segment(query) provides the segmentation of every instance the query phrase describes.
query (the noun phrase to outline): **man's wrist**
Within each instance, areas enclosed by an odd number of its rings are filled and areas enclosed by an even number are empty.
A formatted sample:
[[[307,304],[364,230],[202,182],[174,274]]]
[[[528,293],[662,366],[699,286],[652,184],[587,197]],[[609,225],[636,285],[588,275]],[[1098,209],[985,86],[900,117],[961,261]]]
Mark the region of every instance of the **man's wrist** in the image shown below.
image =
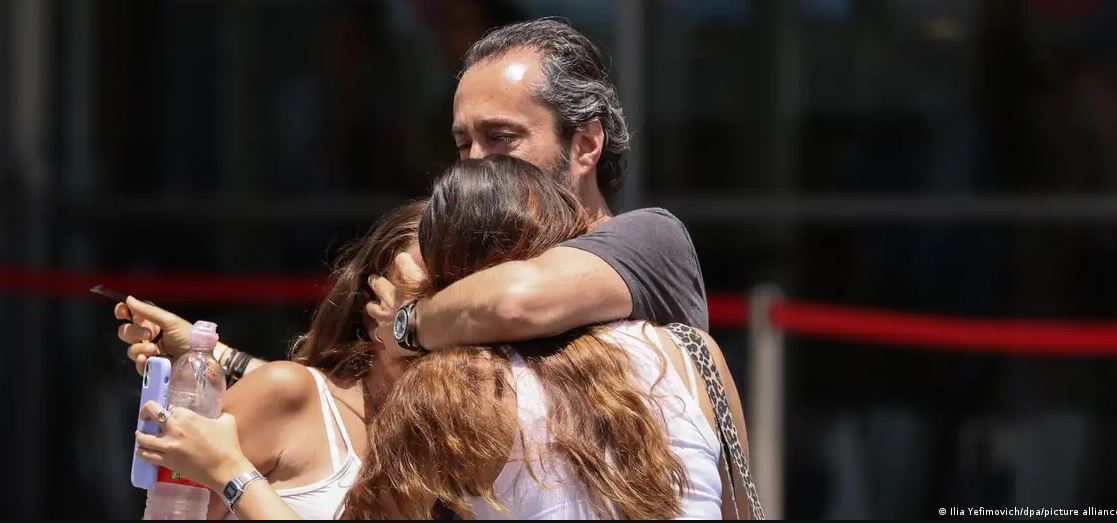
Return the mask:
[[[417,325],[417,318],[416,314],[417,310],[418,300],[412,299],[402,304],[396,312],[393,324],[393,335],[399,348],[405,352],[420,355],[430,352],[423,347],[418,338]]]

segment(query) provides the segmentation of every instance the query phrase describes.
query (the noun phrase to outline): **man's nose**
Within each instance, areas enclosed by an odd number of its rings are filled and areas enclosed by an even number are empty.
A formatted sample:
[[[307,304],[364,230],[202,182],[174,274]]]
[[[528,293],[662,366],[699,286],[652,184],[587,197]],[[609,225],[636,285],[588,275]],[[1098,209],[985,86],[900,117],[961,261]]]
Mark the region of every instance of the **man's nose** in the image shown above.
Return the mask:
[[[477,142],[474,142],[471,147],[469,153],[469,159],[481,159],[485,157],[488,152],[483,146],[483,145]]]

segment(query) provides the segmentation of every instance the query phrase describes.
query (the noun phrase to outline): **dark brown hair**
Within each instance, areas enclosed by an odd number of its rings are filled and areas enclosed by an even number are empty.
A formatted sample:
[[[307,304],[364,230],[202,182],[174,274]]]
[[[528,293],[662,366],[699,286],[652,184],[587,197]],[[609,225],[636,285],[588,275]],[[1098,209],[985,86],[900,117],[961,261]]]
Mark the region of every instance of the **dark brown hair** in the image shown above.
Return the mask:
[[[417,241],[417,233],[421,214],[426,205],[426,200],[419,200],[396,208],[382,216],[365,235],[347,244],[342,250],[329,277],[329,291],[314,313],[309,331],[293,344],[289,359],[304,365],[321,369],[332,376],[343,380],[360,378],[366,374],[372,362],[372,342],[362,335],[364,329],[361,322],[364,306],[371,298],[366,281],[370,275],[386,275],[392,267],[394,258]]]
[[[465,517],[472,514],[465,496],[480,496],[495,504],[491,478],[510,460],[521,459],[514,444],[519,425],[516,414],[508,412],[511,391],[509,362],[503,350],[481,347],[443,349],[417,359],[399,379],[369,431],[370,449],[360,481],[349,493],[344,517],[358,519],[429,518],[436,500]],[[682,463],[671,451],[665,427],[647,388],[634,382],[632,363],[624,349],[603,340],[595,329],[584,328],[551,338],[511,345],[538,378],[548,401],[547,427],[554,441],[545,448],[522,449],[528,468],[533,459],[562,460],[584,489],[597,516],[604,518],[666,519],[678,516],[687,479]],[[437,182],[419,228],[419,240],[429,279],[415,294],[428,295],[468,275],[503,262],[534,258],[560,242],[586,233],[588,221],[572,192],[525,161],[503,156],[459,161]]]

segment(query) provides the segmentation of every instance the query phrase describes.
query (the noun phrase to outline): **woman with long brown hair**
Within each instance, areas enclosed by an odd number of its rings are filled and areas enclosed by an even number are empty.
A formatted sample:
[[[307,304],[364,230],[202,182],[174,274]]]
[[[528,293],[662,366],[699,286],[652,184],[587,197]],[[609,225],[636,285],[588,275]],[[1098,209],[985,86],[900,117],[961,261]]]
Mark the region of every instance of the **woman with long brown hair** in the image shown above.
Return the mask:
[[[359,482],[348,494],[343,517],[357,519],[428,518],[439,501],[464,517],[533,519],[722,517],[751,512],[728,501],[752,499],[751,491],[732,492],[716,429],[719,423],[709,397],[698,392],[695,373],[721,375],[729,399],[719,402],[719,415],[745,433],[737,390],[716,346],[706,334],[690,331],[711,350],[704,362],[691,360],[668,331],[643,322],[620,322],[563,333],[550,338],[493,347],[464,347],[437,351],[416,359],[400,377],[370,425],[368,451]],[[507,261],[528,259],[561,242],[585,233],[589,225],[573,194],[526,162],[507,157],[491,157],[481,160],[461,160],[437,183],[419,227],[420,248],[429,277],[411,290],[414,297],[426,296],[472,273]],[[217,488],[247,465],[234,449],[213,444],[236,430],[228,419],[214,422],[184,413],[163,438],[141,437],[142,456],[185,469]],[[246,517],[289,517],[270,489],[249,486],[237,512]]]
[[[290,361],[270,362],[247,374],[223,395],[223,411],[244,422],[239,432],[239,449],[293,511],[305,519],[331,519],[336,517],[348,491],[357,478],[367,446],[369,420],[386,394],[387,386],[399,371],[391,358],[382,358],[384,344],[368,339],[363,310],[370,294],[365,283],[372,274],[388,274],[395,256],[416,245],[417,225],[425,202],[413,202],[387,213],[364,235],[343,248],[330,276],[329,291],[314,313],[309,330],[293,344]],[[218,496],[211,496],[209,519],[217,519],[231,515]]]
[[[553,337],[495,347],[467,347],[436,351],[416,360],[395,385],[370,431],[370,450],[360,483],[351,491],[344,516],[358,519],[427,518],[436,500],[462,515],[481,518],[548,519],[661,519],[679,517],[717,518],[723,515],[720,452],[712,411],[703,413],[704,395],[698,395],[692,367],[667,331],[643,322],[619,322],[569,331]],[[469,275],[504,262],[529,259],[588,230],[588,221],[572,192],[525,161],[493,155],[484,160],[461,160],[436,184],[419,228],[419,242],[428,277],[411,292],[417,298],[430,295]]]

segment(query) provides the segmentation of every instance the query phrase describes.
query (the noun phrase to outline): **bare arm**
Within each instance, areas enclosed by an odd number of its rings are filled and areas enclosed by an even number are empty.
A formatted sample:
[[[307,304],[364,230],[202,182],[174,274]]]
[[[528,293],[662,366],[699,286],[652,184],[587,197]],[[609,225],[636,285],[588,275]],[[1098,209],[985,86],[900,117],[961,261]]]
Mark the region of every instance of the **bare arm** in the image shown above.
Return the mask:
[[[223,399],[225,412],[236,417],[239,427],[239,445],[247,461],[265,476],[269,475],[275,468],[284,451],[290,428],[300,426],[294,422],[314,397],[315,385],[306,369],[300,365],[288,362],[274,362],[263,366],[260,371],[246,376],[237,386],[229,389]],[[211,496],[209,519],[222,519],[228,511],[217,495]]]
[[[574,248],[559,246],[532,260],[505,263],[466,277],[419,304],[417,308],[417,328],[420,344],[426,348],[435,349],[456,345],[489,343],[499,341],[515,341],[554,335],[580,326],[626,318],[632,311],[632,298],[626,283],[610,265],[596,255]]]
[[[628,318],[647,320],[662,324],[678,322],[706,329],[708,318],[703,280],[695,251],[684,224],[664,209],[642,209],[609,219],[589,233],[570,240],[531,260],[505,263],[468,276],[417,305],[413,318],[419,344],[431,350],[454,345],[514,341],[552,335],[580,326]],[[386,278],[375,278],[370,282],[378,299],[366,306],[366,313],[379,322],[378,338],[392,339],[391,325],[404,296]],[[419,280],[426,276],[406,253],[397,257],[396,268],[402,280]]]

